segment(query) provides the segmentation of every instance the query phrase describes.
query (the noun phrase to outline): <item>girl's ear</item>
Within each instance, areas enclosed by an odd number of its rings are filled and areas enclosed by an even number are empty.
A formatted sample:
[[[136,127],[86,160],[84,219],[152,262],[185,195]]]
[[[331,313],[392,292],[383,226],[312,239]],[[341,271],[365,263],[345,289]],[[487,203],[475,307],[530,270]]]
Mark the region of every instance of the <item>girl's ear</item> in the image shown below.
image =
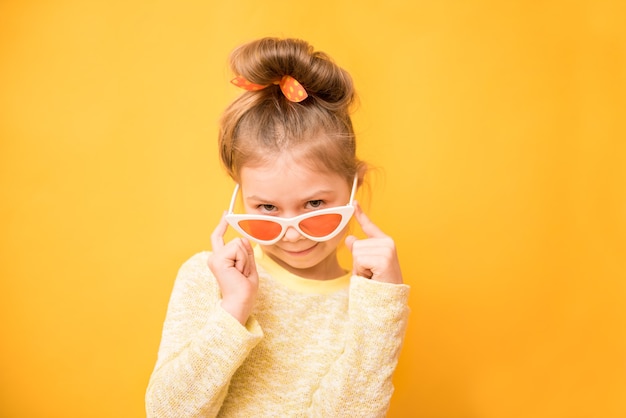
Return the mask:
[[[360,164],[357,170],[358,178],[357,184],[357,188],[359,188],[363,185],[365,178],[366,175],[368,171],[368,167],[367,164],[363,163],[364,164]]]

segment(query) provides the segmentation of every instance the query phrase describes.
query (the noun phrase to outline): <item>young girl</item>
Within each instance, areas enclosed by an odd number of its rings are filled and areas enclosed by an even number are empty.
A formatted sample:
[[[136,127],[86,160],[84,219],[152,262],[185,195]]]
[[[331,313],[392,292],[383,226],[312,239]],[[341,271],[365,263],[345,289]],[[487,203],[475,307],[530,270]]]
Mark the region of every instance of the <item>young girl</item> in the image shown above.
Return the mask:
[[[236,184],[229,210],[211,235],[212,252],[196,254],[181,267],[170,300],[157,361],[146,392],[147,417],[384,417],[393,391],[392,378],[404,336],[409,311],[407,304],[409,289],[403,282],[393,240],[371,222],[354,199],[354,194],[365,173],[365,165],[356,158],[355,138],[349,112],[355,96],[350,76],[326,55],[299,40],[264,38],[242,46],[232,53],[233,83],[247,90],[226,109],[221,121],[219,140],[221,160]],[[353,271],[345,271],[338,262],[337,249],[344,239],[353,257]],[[367,238],[345,237],[347,224],[353,214]],[[229,224],[243,236],[226,243],[223,238]],[[235,202],[241,194],[245,213],[234,213]]]

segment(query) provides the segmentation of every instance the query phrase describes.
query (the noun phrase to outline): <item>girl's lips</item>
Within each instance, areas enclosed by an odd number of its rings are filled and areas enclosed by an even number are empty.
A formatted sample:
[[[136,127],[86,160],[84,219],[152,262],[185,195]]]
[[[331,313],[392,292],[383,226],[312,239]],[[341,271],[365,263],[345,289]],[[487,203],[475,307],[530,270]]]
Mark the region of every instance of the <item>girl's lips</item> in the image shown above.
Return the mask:
[[[308,248],[308,249],[297,251],[291,251],[283,249],[283,253],[284,252],[292,256],[304,256],[310,253],[317,245],[317,243],[311,247]]]

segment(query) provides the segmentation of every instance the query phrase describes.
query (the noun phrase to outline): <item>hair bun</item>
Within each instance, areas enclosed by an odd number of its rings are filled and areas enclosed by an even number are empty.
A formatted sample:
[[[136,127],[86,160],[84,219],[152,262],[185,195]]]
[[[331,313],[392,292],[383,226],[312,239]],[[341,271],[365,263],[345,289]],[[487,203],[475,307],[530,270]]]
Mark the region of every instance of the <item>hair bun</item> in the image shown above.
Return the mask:
[[[230,58],[231,69],[236,75],[240,75],[253,84],[268,85],[278,82],[283,76],[288,75],[296,79],[305,89],[309,96],[325,103],[325,107],[333,111],[348,110],[355,99],[355,94],[352,80],[349,74],[335,63],[328,55],[320,51],[315,51],[311,45],[305,41],[291,38],[285,39],[271,38],[267,37],[247,43],[234,50]]]

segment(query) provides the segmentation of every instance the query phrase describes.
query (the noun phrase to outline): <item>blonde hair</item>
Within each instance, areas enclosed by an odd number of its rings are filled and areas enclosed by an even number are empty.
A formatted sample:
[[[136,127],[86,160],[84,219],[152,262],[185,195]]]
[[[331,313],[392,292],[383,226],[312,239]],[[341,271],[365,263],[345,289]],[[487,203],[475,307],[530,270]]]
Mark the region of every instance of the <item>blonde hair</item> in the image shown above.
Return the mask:
[[[269,86],[261,90],[244,92],[227,107],[220,120],[219,147],[221,160],[228,173],[235,181],[239,181],[240,170],[244,166],[252,166],[269,162],[279,153],[292,152],[304,157],[302,162],[318,169],[328,169],[344,177],[350,183],[357,172],[362,179],[366,165],[356,157],[356,143],[350,112],[356,100],[356,95],[350,75],[336,64],[325,53],[315,50],[306,41],[295,39],[262,38],[243,45],[235,49],[230,56],[230,65],[234,74],[242,76],[251,83]],[[309,97],[299,103],[291,102],[285,97],[276,83],[286,74],[294,78],[306,89]]]

